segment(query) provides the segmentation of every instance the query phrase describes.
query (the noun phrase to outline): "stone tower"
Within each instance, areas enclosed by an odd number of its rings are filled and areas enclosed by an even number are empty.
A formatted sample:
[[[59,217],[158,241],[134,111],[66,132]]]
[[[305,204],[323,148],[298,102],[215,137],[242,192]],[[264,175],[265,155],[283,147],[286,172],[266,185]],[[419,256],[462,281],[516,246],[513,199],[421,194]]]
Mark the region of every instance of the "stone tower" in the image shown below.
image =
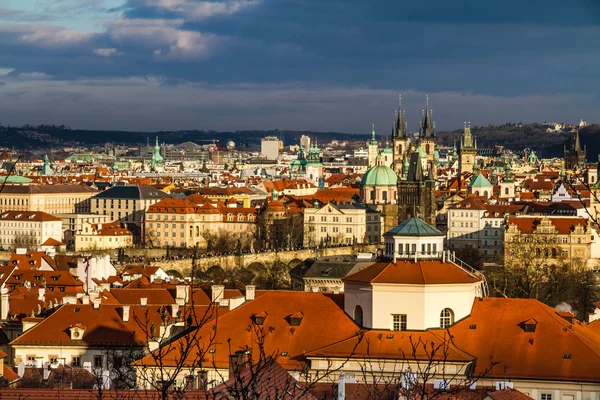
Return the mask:
[[[578,130],[574,129],[572,131],[568,141],[564,146],[564,151],[565,169],[572,170],[576,167],[581,168],[585,167],[586,163],[586,147],[581,148],[581,145]]]
[[[370,168],[376,165],[376,160],[378,153],[378,145],[375,134],[374,124],[372,124],[372,134],[371,139],[367,142],[368,148],[368,168]]]
[[[473,165],[474,165],[477,153],[477,149],[475,141],[471,133],[470,127],[470,123],[465,123],[464,127],[464,131],[460,141],[459,156],[459,176],[466,172],[473,173]]]
[[[398,180],[398,222],[399,224],[413,217],[417,217],[435,226],[437,209],[435,201],[435,183],[432,170],[427,174],[423,168],[423,158],[427,155],[418,151],[413,151],[410,157],[406,179]]]
[[[419,132],[419,143],[425,152],[427,156],[427,164],[433,164],[435,160],[435,148],[436,140],[435,123],[432,118],[432,112],[429,107],[428,95],[427,97],[426,108],[423,112],[422,120],[421,120]]]
[[[405,112],[402,108],[401,99],[401,95],[399,98],[399,107],[395,117],[392,134],[393,156],[393,163],[392,168],[398,176],[403,173],[403,165],[409,153],[408,150],[410,147],[410,139],[407,130],[407,124],[405,121]]]

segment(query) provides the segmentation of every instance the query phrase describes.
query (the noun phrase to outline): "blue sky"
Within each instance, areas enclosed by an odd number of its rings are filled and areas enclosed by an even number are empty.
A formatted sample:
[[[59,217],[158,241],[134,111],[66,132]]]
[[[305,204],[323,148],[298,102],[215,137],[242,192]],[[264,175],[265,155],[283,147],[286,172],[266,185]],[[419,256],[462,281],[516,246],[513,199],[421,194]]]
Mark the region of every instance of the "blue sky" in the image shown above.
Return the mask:
[[[457,129],[466,121],[483,124],[511,121],[594,121],[599,109],[600,69],[600,3],[596,0],[508,0],[493,2],[474,0],[224,0],[2,0],[0,8],[0,124],[54,123],[83,128],[146,130],[193,129],[284,129],[356,132],[368,132],[373,121],[379,134],[389,134],[399,93],[403,95],[410,130],[416,130],[427,93],[439,129]]]

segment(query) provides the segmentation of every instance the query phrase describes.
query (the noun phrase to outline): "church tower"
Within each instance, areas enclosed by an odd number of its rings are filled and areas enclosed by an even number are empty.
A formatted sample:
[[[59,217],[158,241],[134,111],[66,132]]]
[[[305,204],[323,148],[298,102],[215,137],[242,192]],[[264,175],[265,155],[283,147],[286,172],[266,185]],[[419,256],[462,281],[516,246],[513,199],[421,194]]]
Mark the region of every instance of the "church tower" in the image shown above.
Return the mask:
[[[470,121],[468,124],[465,122],[463,134],[461,138],[459,152],[459,176],[466,172],[473,173],[473,166],[475,163],[477,153],[477,149],[475,141],[471,133],[470,126]]]
[[[565,169],[569,170],[573,170],[577,167],[581,168],[585,167],[586,161],[586,147],[581,148],[581,145],[578,130],[574,129],[571,133],[569,140],[564,146],[564,153]]]
[[[407,124],[405,121],[405,112],[402,108],[401,96],[399,96],[399,107],[396,113],[392,134],[393,156],[393,163],[392,168],[397,175],[403,174],[403,164],[409,155],[408,150],[410,146],[410,141],[407,130]]]
[[[368,168],[370,168],[376,165],[376,160],[378,153],[378,145],[375,134],[374,125],[373,123],[372,125],[372,134],[371,139],[367,142],[368,148]]]
[[[434,163],[435,159],[435,145],[436,140],[435,123],[432,118],[432,112],[429,108],[428,96],[427,95],[426,108],[423,112],[423,115],[420,126],[419,133],[419,143],[422,148],[425,152],[427,156],[427,163],[430,164]]]
[[[409,163],[407,167],[407,173],[405,178],[398,181],[398,222],[399,224],[413,217],[419,218],[432,225],[436,225],[436,219],[437,209],[435,201],[435,183],[433,171],[430,168],[429,173],[423,169],[425,153],[416,149],[411,155]]]

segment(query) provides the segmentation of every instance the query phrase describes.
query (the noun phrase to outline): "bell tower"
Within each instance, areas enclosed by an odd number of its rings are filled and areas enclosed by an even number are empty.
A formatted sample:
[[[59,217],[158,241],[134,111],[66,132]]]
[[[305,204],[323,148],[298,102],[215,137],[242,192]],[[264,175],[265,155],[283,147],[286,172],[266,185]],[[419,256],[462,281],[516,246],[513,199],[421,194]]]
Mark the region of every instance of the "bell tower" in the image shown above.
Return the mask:
[[[466,172],[472,173],[477,153],[477,149],[476,144],[472,135],[470,127],[470,123],[465,122],[463,134],[461,138],[459,153],[459,176]]]
[[[410,145],[410,140],[407,131],[407,124],[405,120],[405,112],[402,108],[402,99],[400,94],[399,97],[399,107],[395,115],[395,120],[393,126],[392,136],[393,152],[393,161],[392,168],[397,175],[400,175],[403,171],[403,164],[407,156]]]

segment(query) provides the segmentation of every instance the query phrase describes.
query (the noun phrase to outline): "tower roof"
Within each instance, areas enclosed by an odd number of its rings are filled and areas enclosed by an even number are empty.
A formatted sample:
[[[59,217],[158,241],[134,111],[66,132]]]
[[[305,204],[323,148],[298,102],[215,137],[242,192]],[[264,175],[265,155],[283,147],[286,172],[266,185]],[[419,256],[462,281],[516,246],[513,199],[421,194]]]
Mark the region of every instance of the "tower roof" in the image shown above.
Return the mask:
[[[397,182],[397,176],[394,171],[390,168],[384,165],[376,165],[368,170],[363,177],[361,184],[363,186],[396,186]]]
[[[414,236],[418,237],[427,236],[446,236],[442,232],[428,224],[419,218],[414,217],[405,221],[399,225],[393,228],[383,235],[406,236]]]
[[[481,174],[479,174],[469,183],[468,187],[474,187],[478,188],[485,187],[490,187],[494,186]]]
[[[457,284],[472,284],[480,282],[481,278],[452,263],[439,260],[434,260],[420,261],[416,262],[407,260],[399,260],[395,263],[391,262],[380,262],[373,264],[343,278],[343,282],[353,282],[372,283],[426,285]]]

